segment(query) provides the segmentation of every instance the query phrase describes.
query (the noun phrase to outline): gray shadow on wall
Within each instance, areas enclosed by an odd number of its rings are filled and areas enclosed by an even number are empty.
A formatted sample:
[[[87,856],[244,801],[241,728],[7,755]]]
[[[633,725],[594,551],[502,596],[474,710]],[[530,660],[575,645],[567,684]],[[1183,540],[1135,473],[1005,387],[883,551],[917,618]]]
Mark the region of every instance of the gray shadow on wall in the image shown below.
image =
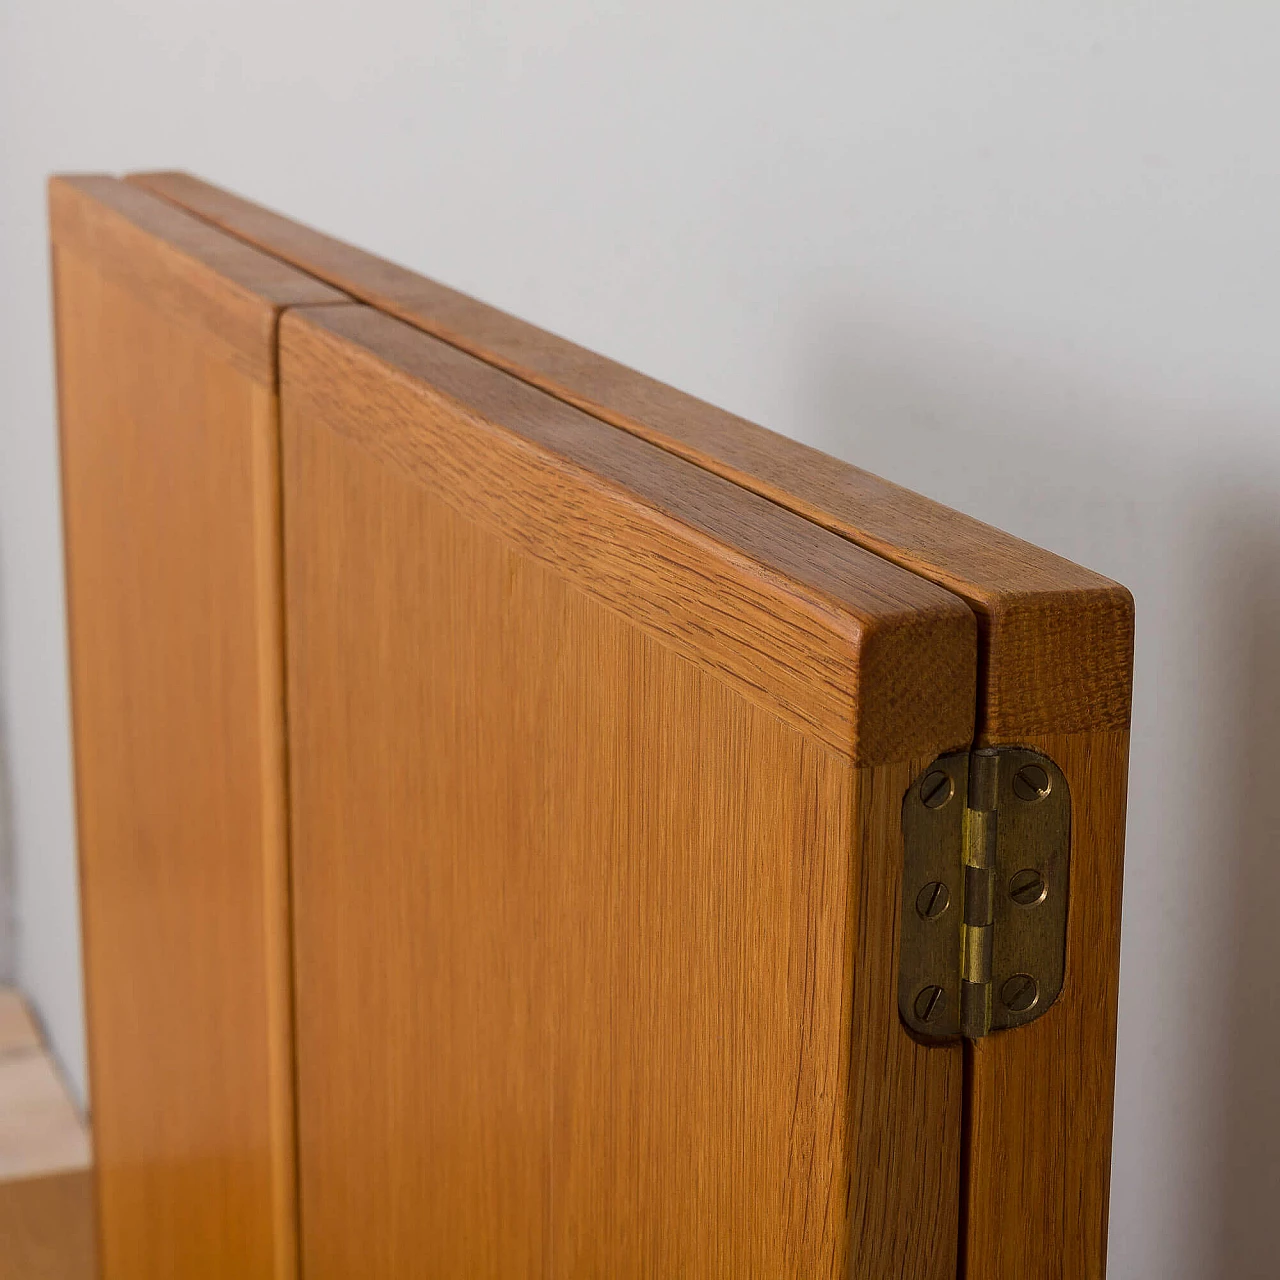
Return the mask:
[[[1263,437],[1261,422],[1234,421],[1150,391],[1047,367],[983,347],[965,334],[930,333],[928,323],[889,325],[863,317],[820,320],[806,344],[798,432],[805,441],[1124,581],[1137,598],[1138,635],[1127,849],[1109,1274],[1116,1280],[1241,1280],[1276,1275],[1274,1219],[1280,1196],[1280,783],[1280,572],[1280,467],[1265,477],[1243,447],[1231,458],[1227,441]],[[1173,457],[1161,436],[1190,443]]]
[[[14,842],[13,796],[8,753],[8,721],[4,695],[4,674],[7,669],[4,642],[4,613],[5,607],[3,583],[0,579],[0,985],[16,984],[17,942],[17,927]]]
[[[1280,781],[1280,501],[1246,480],[1214,492],[1190,517],[1206,531],[1205,608],[1217,624],[1205,639],[1232,657],[1221,691],[1227,727],[1206,749],[1220,754],[1211,774],[1222,790],[1223,825],[1218,839],[1205,852],[1225,881],[1226,917],[1222,945],[1204,958],[1207,965],[1218,966],[1226,1027],[1220,1086],[1225,1107],[1219,1198],[1222,1236],[1217,1275],[1223,1280],[1264,1280],[1277,1274],[1276,1219],[1280,1201]]]

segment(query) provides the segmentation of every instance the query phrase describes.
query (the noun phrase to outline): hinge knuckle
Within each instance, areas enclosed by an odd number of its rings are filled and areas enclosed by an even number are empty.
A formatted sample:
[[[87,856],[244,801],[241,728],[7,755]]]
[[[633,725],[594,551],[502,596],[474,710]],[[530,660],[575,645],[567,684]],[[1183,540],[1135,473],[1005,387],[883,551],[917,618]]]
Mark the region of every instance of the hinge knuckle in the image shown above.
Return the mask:
[[[963,945],[963,954],[962,979],[970,984],[989,984],[991,977],[992,943],[992,925],[988,924],[966,927]]]
[[[970,929],[988,927],[993,923],[994,866],[978,866],[966,864],[964,870],[963,924]]]
[[[999,769],[998,749],[987,748],[973,751],[968,758],[968,808],[973,812],[988,813],[996,811]]]
[[[1064,975],[1070,842],[1070,793],[1065,777],[1048,757],[1026,748],[1000,746],[940,757],[913,782],[903,801],[904,869],[899,998],[901,1020],[916,1034],[927,1039],[976,1038],[1039,1018],[1060,994]]]

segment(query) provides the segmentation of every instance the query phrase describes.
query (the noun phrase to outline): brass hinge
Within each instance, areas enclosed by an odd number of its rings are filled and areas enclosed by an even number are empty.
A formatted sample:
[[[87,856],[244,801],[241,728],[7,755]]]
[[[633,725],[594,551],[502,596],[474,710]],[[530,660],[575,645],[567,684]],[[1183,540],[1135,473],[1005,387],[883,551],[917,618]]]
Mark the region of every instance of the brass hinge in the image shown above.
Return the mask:
[[[1062,991],[1065,963],[1071,806],[1066,777],[1048,757],[1020,747],[995,747],[940,757],[913,782],[903,801],[904,870],[899,992],[899,1014],[907,1027],[924,1039],[975,1038],[1031,1022],[1046,1011]]]

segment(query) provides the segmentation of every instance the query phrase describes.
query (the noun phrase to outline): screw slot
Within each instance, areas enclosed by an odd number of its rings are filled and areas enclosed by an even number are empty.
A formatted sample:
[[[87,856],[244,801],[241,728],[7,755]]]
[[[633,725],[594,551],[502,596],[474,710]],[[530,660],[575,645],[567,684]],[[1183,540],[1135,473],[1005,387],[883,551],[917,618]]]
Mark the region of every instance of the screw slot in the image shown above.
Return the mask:
[[[920,1021],[927,1024],[939,1017],[943,1011],[946,1001],[945,993],[941,987],[934,985],[930,985],[923,988],[918,994],[914,1003],[914,1012]]]
[[[931,920],[936,919],[945,913],[949,905],[949,891],[943,882],[934,881],[927,884],[920,890],[916,900],[916,910],[922,919]]]
[[[1011,1012],[1018,1013],[1027,1012],[1035,1006],[1039,998],[1038,984],[1030,974],[1016,974],[1005,981],[1001,988],[1000,997],[1003,1004]]]
[[[954,792],[954,785],[949,775],[941,770],[935,770],[924,778],[920,786],[920,794],[922,802],[928,809],[939,809],[948,802]]]
[[[1047,895],[1047,882],[1036,868],[1025,868],[1015,873],[1009,882],[1008,889],[1010,898],[1018,905],[1027,908],[1039,905]]]
[[[1035,803],[1047,797],[1051,789],[1051,782],[1046,770],[1037,764],[1026,764],[1019,769],[1013,779],[1012,785],[1015,795],[1024,802]]]

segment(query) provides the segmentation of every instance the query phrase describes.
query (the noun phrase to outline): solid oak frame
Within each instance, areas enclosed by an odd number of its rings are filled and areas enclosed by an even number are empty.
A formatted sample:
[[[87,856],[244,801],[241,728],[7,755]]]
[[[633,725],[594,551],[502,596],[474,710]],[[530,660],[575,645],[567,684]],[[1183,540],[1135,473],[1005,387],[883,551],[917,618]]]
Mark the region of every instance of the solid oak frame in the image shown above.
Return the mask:
[[[780,436],[733,417],[464,296],[183,175],[151,173],[129,180],[211,224],[331,287],[305,301],[363,301],[564,401],[727,479],[957,594],[971,607],[980,628],[976,742],[1027,745],[1053,756],[1069,778],[1074,802],[1071,899],[1066,985],[1056,1004],[1036,1024],[967,1047],[963,1256],[969,1276],[1096,1276],[1104,1270],[1118,958],[1119,902],[1132,659],[1132,601],[1124,589],[1070,563]],[[275,360],[255,340],[228,343],[231,355],[261,370]],[[204,327],[224,342],[230,327],[223,306]],[[208,284],[187,299],[203,315],[203,293]],[[158,287],[180,297],[165,272]],[[269,330],[285,304],[273,301]],[[240,261],[227,244],[216,250]]]
[[[728,478],[955,592],[973,608],[980,628],[976,745],[1023,745],[1048,753],[1066,773],[1073,795],[1072,882],[1065,989],[1043,1018],[1011,1035],[995,1035],[970,1047],[966,1077],[966,1193],[962,1250],[969,1275],[995,1279],[1100,1276],[1105,1269],[1114,1079],[1121,890],[1133,656],[1133,600],[1126,588],[1069,561],[674,389],[465,295],[182,173],[149,173],[129,179],[347,292],[618,426]]]

